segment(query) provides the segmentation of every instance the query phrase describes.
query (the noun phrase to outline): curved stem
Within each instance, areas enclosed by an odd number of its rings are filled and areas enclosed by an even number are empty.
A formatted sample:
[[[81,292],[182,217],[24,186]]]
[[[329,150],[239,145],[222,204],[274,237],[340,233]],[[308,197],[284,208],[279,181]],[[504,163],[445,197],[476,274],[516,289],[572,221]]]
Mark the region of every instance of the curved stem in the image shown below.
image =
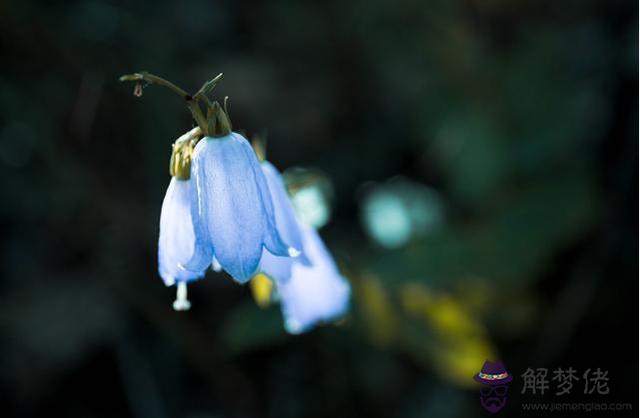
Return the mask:
[[[136,73],[124,75],[119,78],[120,81],[134,81],[138,83],[145,82],[151,84],[156,84],[166,87],[186,100],[193,117],[203,132],[208,135],[208,130],[207,120],[198,102],[203,99],[208,110],[212,105],[207,95],[216,85],[218,81],[223,77],[222,72],[212,79],[204,83],[195,95],[192,96],[183,89],[171,82],[163,78],[145,71]]]
[[[150,84],[156,84],[164,86],[168,88],[185,99],[189,100],[191,97],[186,91],[167,80],[158,76],[149,73],[145,71],[142,72],[124,75],[119,78],[120,82],[129,81],[144,81]]]

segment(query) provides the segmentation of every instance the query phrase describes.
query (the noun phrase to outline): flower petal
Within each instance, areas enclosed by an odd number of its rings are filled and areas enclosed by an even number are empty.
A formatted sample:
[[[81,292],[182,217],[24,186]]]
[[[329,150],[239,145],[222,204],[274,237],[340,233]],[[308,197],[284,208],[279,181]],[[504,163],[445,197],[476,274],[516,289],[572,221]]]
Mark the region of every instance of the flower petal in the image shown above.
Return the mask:
[[[259,188],[259,180],[265,181],[260,172],[260,179],[256,178],[254,166],[258,165],[255,155],[248,157],[246,152],[245,139],[238,135],[229,135],[221,138],[206,137],[199,142],[194,151],[192,162],[192,177],[196,180],[197,192],[192,195],[192,206],[198,239],[212,248],[209,260],[210,264],[214,252],[217,260],[224,270],[239,282],[246,282],[257,269],[261,254],[266,220],[266,216]],[[190,269],[195,264],[189,264]]]
[[[180,267],[182,263],[186,263],[192,258],[195,251],[196,241],[191,215],[190,206],[192,190],[192,184],[190,180],[179,180],[172,176],[163,202],[160,219],[160,231],[158,245],[158,265],[159,273],[167,286],[173,285],[177,281],[191,281],[204,276],[204,268],[193,271],[186,270]]]
[[[300,223],[303,240],[304,251],[313,266],[307,266],[294,260],[292,266],[290,280],[279,284],[278,290],[281,297],[281,307],[285,320],[285,327],[288,332],[296,334],[306,331],[319,322],[330,321],[344,314],[349,309],[350,288],[349,284],[340,274],[336,265],[317,232],[314,228]]]
[[[289,257],[276,256],[272,254],[265,248],[263,251],[258,270],[266,275],[279,285],[280,284],[286,282],[290,279],[293,261],[297,262],[297,259]]]
[[[309,261],[303,253],[301,253],[303,246],[301,234],[294,209],[280,174],[274,166],[266,160],[261,163],[261,168],[265,176],[270,194],[274,210],[276,228],[279,235],[289,247],[293,247],[296,252],[289,251],[288,255],[294,257],[299,255],[300,259],[299,261],[307,265],[311,265]]]
[[[287,245],[279,234],[276,228],[276,224],[274,211],[271,194],[266,180],[253,149],[246,139],[241,135],[237,133],[233,133],[234,138],[242,145],[247,159],[251,161],[251,165],[262,203],[264,214],[265,227],[264,231],[263,240],[265,246],[272,254],[280,256],[290,256],[294,257],[299,253],[299,249]]]

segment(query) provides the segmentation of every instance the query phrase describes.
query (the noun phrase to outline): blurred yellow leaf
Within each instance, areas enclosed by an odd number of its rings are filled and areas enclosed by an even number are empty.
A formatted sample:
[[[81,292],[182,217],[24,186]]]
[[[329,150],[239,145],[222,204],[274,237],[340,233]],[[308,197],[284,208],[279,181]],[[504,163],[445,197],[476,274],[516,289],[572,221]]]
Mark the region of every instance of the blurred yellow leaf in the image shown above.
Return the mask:
[[[362,277],[357,282],[355,288],[358,304],[362,311],[368,332],[374,344],[383,347],[389,346],[397,337],[398,326],[399,320],[388,294],[384,287],[375,276],[367,275]]]
[[[419,319],[422,324],[429,328],[430,332],[420,333],[422,337],[416,343],[418,349],[419,357],[434,367],[441,377],[462,386],[473,387],[474,383],[472,377],[479,369],[485,360],[495,358],[495,351],[487,336],[484,325],[474,318],[467,309],[452,296],[444,293],[436,293],[419,284],[407,284],[401,289],[400,298],[402,306],[409,315]]]

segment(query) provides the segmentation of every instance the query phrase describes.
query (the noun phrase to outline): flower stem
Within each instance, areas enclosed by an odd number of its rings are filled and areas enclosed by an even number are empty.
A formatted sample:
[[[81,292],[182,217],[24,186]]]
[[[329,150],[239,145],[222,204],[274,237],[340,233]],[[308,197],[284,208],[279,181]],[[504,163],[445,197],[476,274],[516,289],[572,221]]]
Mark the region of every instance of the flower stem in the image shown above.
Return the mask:
[[[145,71],[136,73],[124,75],[119,78],[120,81],[134,81],[137,83],[134,92],[137,96],[142,95],[141,84],[143,82],[150,84],[156,84],[166,87],[186,100],[193,117],[198,125],[205,134],[208,133],[208,127],[207,120],[199,104],[199,100],[203,100],[207,109],[211,108],[212,105],[207,95],[216,85],[218,81],[223,77],[222,72],[212,79],[204,83],[200,89],[192,96],[183,89],[171,82],[163,78]]]
[[[140,82],[142,81],[146,82],[150,84],[156,84],[164,86],[175,92],[175,93],[188,100],[192,97],[184,90],[171,82],[165,79],[150,73],[144,71],[142,72],[124,75],[119,78],[120,82],[129,81],[136,81]]]

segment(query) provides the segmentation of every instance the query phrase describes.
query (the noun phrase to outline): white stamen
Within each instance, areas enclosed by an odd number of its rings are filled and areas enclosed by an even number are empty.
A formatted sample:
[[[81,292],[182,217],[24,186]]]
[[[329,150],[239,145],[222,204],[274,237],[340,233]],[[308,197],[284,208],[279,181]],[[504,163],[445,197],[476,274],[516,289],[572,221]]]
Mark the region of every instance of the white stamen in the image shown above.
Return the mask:
[[[181,281],[177,283],[176,299],[173,303],[174,310],[179,311],[185,311],[190,309],[191,305],[190,301],[187,298],[187,282]]]
[[[294,258],[299,256],[301,253],[300,251],[292,247],[289,247],[288,249],[288,253],[290,257]]]

